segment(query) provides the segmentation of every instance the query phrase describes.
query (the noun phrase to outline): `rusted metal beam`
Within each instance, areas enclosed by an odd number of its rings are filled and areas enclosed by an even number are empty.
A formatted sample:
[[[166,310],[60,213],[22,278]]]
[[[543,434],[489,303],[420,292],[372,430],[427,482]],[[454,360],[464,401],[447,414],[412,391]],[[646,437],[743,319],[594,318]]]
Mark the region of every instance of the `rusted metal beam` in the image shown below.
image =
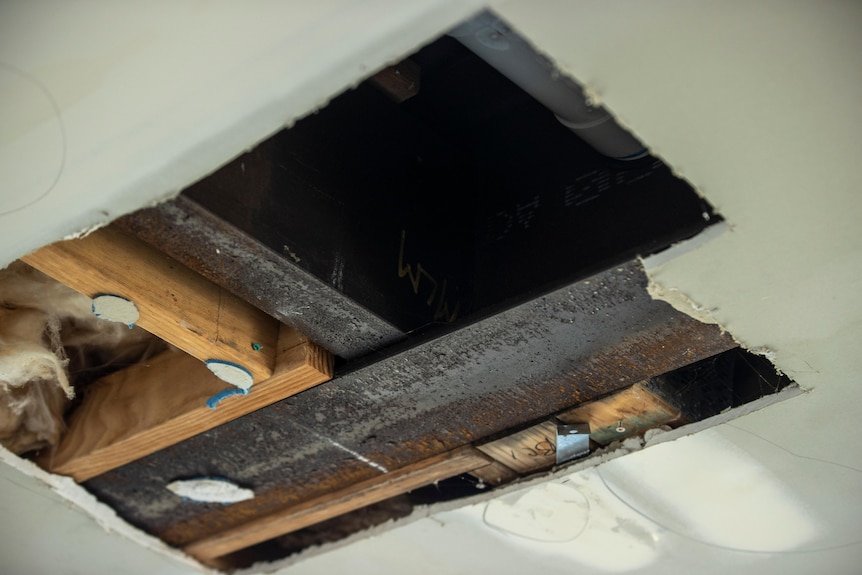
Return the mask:
[[[122,517],[176,546],[183,546],[301,502],[525,424],[734,347],[733,339],[715,326],[700,323],[649,297],[646,291],[646,279],[638,263],[630,262],[397,354],[337,376],[334,380],[86,482],[86,487],[115,508]],[[183,502],[164,488],[171,480],[205,475],[226,477],[257,492],[255,499],[226,507]]]

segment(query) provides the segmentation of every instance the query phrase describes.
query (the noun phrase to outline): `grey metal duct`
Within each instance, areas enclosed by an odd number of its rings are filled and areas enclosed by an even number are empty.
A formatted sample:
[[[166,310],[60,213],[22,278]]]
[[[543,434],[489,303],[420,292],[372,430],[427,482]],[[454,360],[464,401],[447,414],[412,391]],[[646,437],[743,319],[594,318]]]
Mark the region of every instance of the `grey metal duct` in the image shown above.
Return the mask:
[[[448,32],[449,34],[553,112],[560,122],[602,154],[619,160],[633,160],[645,156],[648,152],[641,142],[615,122],[611,115],[603,107],[594,107],[589,104],[581,87],[558,71],[552,62],[538,52],[523,38],[509,28],[505,22],[488,12],[483,12]]]

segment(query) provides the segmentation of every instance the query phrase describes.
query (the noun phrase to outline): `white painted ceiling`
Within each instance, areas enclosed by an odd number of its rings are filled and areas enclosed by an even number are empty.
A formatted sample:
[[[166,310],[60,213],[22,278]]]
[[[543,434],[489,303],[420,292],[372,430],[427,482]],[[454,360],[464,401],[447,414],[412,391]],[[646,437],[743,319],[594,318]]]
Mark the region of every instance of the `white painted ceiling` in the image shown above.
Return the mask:
[[[669,294],[683,294],[748,346],[765,352],[809,392],[693,436],[663,443],[591,470],[560,476],[465,509],[445,512],[302,561],[283,572],[418,573],[606,573],[857,573],[862,562],[862,451],[855,428],[862,367],[862,247],[859,154],[862,149],[862,4],[849,2],[723,2],[656,0],[652,2],[534,1],[493,2],[495,9],[593,92],[623,121],[714,204],[730,223],[726,233],[664,263],[648,263],[650,275]],[[47,242],[76,233],[175,192],[387,62],[397,58],[466,16],[479,3],[435,1],[197,2],[189,0],[153,5],[3,2],[0,12],[0,265]],[[0,568],[3,572],[120,573],[187,573],[190,566],[102,529],[84,513],[73,509],[39,480],[3,465],[0,495]]]

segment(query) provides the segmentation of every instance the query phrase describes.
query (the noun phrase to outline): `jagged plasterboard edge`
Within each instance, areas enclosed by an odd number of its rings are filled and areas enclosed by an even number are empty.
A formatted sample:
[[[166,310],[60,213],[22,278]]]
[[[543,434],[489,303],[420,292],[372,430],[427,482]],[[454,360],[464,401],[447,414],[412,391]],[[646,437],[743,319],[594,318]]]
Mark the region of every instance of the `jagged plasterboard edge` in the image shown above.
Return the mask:
[[[7,465],[44,484],[60,497],[73,505],[90,517],[107,533],[114,533],[145,548],[189,566],[204,574],[215,575],[220,572],[204,566],[189,556],[167,545],[160,540],[132,526],[119,517],[112,508],[100,502],[91,494],[69,477],[48,473],[30,461],[16,455],[0,445],[0,463]]]

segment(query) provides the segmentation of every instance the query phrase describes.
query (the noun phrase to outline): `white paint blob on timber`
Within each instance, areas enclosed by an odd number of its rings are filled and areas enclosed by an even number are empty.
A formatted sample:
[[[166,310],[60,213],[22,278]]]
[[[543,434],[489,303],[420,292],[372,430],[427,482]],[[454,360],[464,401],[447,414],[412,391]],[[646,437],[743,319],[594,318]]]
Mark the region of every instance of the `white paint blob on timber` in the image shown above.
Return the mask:
[[[92,303],[92,310],[95,316],[104,320],[126,324],[131,329],[139,319],[139,312],[134,302],[120,296],[108,294],[103,294],[93,298]]]
[[[166,485],[167,489],[181,497],[200,502],[218,503],[229,504],[253,499],[255,495],[251,489],[243,488],[227,480],[218,478],[203,478],[199,479],[179,480]]]
[[[233,363],[225,361],[212,359],[205,361],[205,364],[210,371],[222,380],[241,389],[246,391],[250,389],[254,382],[252,374],[247,369]]]

